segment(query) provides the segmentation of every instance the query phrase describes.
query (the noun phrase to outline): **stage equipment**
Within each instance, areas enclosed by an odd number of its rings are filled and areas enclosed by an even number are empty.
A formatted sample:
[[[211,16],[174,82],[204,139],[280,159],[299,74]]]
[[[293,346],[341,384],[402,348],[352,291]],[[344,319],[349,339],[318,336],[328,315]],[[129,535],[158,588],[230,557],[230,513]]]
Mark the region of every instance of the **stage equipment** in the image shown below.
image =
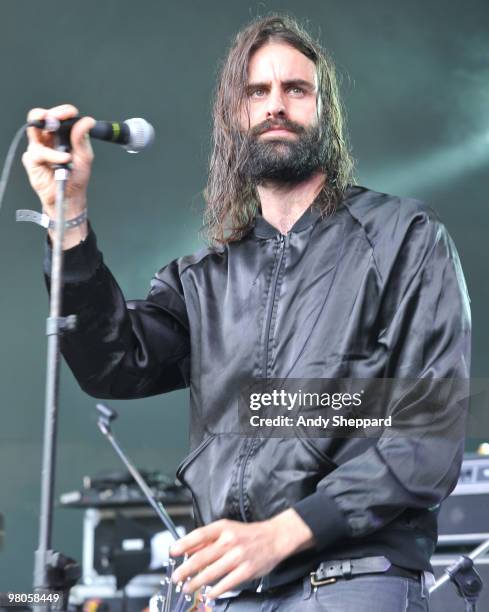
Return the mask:
[[[99,414],[98,423],[99,430],[109,442],[129,472],[131,474],[147,500],[167,529],[171,537],[176,541],[180,536],[176,527],[162,503],[156,497],[140,473],[123,451],[112,432],[110,423],[117,418],[117,414],[114,410],[103,404],[97,404],[96,408]],[[160,591],[151,598],[150,605],[151,612],[185,612],[191,609],[195,612],[205,612],[207,608],[205,597],[206,587],[202,587],[193,597],[183,592],[183,581],[174,586],[171,577],[174,569],[177,564],[177,560],[172,558],[167,565],[167,574],[162,582]],[[183,562],[187,559],[187,555],[178,560]]]
[[[161,520],[147,504],[146,499],[128,472],[112,472],[84,478],[82,490],[64,493],[59,497],[62,507],[84,509],[82,581],[71,589],[69,604],[79,609],[89,606],[114,612],[122,610],[139,611],[147,606],[150,599],[160,587],[161,581],[165,576],[169,562],[168,549],[174,538],[166,531],[162,532]],[[194,528],[191,494],[181,484],[156,472],[144,472],[155,498],[166,506],[180,536]]]
[[[462,612],[465,610],[478,610],[482,612],[489,610],[489,589],[483,588],[478,598],[477,607],[467,607],[460,595],[455,584],[452,583],[446,572],[448,568],[455,565],[460,558],[460,553],[446,553],[438,552],[431,558],[431,562],[436,581],[443,580],[442,586],[434,590],[430,590],[430,602],[429,606],[430,612]],[[473,560],[474,567],[485,585],[489,584],[489,557],[483,556]]]
[[[431,589],[430,610],[447,612],[461,610],[463,605],[459,599],[453,598],[455,592],[465,599],[465,610],[470,611],[476,610],[476,605],[482,589],[482,577],[489,578],[489,558],[486,554],[489,550],[489,516],[487,510],[489,506],[489,458],[467,454],[464,459],[457,485],[451,494],[442,504],[438,515],[439,535],[437,550],[431,561],[437,581]],[[489,600],[482,590],[482,609],[489,609]],[[475,545],[475,550],[469,550]],[[448,585],[451,580],[454,584]]]
[[[489,457],[467,454],[463,461],[460,475],[457,485],[451,494],[442,504],[438,517],[438,528],[439,534],[438,547],[445,547],[469,544],[477,545],[489,538]]]

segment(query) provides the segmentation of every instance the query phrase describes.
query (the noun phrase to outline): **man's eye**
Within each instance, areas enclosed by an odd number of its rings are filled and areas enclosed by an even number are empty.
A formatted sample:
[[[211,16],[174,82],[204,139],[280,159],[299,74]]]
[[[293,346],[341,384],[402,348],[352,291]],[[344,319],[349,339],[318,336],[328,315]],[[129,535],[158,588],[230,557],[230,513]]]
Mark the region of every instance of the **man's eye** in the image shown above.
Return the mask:
[[[294,94],[300,94],[304,93],[304,90],[302,88],[295,86],[289,88],[289,92],[293,93]]]
[[[263,89],[255,89],[250,92],[250,96],[253,97],[262,97],[264,94],[265,93]]]

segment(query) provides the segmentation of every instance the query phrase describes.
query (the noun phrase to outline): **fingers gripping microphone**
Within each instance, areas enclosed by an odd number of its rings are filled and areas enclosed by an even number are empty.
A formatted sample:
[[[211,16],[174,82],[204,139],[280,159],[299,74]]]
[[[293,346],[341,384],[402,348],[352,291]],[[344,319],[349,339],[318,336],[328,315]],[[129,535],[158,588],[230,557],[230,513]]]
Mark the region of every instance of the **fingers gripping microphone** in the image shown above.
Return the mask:
[[[140,118],[132,118],[120,123],[119,122],[97,121],[95,125],[89,132],[90,137],[100,140],[116,143],[121,145],[130,153],[137,153],[151,145],[154,140],[154,127],[144,119]],[[69,134],[73,125],[82,117],[75,117],[61,121],[52,117],[48,117],[43,120],[33,120],[28,123],[28,127],[34,127],[51,132],[56,132],[61,130]]]

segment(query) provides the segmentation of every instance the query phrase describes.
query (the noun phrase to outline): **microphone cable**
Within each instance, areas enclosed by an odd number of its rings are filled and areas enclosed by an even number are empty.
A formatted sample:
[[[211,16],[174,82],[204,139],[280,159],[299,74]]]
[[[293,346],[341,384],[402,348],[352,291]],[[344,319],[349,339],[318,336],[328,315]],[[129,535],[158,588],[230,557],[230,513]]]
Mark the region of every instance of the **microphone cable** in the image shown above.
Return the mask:
[[[1,209],[3,200],[7,185],[8,179],[9,178],[16,151],[28,125],[26,122],[23,126],[18,129],[11,142],[5,159],[0,177],[0,211]]]

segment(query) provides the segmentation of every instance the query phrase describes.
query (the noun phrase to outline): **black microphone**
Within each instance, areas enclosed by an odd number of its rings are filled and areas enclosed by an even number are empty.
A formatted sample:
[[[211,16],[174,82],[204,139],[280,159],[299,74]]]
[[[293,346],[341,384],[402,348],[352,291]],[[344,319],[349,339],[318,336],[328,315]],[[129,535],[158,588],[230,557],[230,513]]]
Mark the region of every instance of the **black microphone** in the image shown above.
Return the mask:
[[[140,118],[133,118],[122,122],[97,121],[94,127],[89,131],[89,135],[93,138],[122,145],[129,153],[137,153],[151,145],[154,140],[154,127],[144,119]],[[72,118],[61,120],[51,117],[41,120],[35,120],[28,122],[27,126],[42,129],[51,132],[55,132],[62,131],[67,137],[72,127],[81,117],[77,116]]]

